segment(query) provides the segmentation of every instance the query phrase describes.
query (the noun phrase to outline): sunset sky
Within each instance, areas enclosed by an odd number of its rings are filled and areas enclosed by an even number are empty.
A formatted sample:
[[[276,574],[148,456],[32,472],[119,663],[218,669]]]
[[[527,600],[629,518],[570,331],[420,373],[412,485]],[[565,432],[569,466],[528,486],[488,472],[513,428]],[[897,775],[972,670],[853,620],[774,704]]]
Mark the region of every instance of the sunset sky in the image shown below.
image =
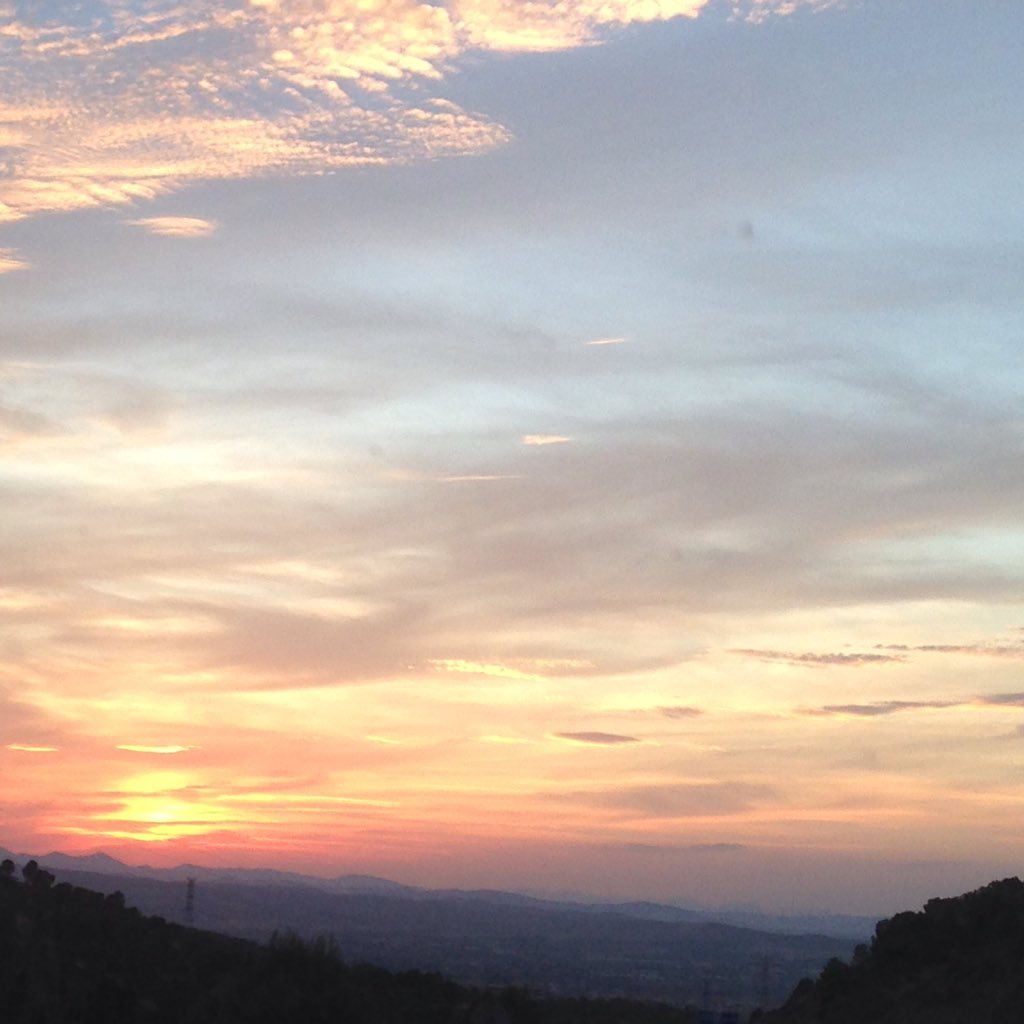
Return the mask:
[[[271,866],[324,875],[363,872],[409,882],[883,915],[1024,870],[1024,138],[1024,6],[1006,0],[89,0],[0,3],[0,847],[31,853],[106,851],[130,863]]]

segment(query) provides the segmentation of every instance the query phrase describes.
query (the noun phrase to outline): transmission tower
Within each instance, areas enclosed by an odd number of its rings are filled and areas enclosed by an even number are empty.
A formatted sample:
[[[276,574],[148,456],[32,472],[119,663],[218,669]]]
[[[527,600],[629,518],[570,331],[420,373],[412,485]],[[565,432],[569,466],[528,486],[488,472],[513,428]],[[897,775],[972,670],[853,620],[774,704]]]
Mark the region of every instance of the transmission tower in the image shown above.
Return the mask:
[[[186,926],[190,927],[194,927],[194,901],[196,881],[194,877],[187,877],[186,893],[184,913]]]

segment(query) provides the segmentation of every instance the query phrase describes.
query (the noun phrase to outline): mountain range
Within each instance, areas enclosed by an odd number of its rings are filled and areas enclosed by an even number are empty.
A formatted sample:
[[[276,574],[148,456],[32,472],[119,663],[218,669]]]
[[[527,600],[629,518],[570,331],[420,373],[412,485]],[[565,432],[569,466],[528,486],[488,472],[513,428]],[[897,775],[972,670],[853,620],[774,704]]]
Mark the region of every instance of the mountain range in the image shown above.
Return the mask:
[[[9,857],[20,863],[32,858],[51,871],[71,871],[168,881],[227,882],[250,886],[297,886],[319,889],[335,894],[388,895],[418,900],[459,899],[563,909],[569,908],[586,913],[614,913],[651,920],[701,922],[710,922],[789,935],[817,934],[862,941],[872,934],[877,917],[826,913],[781,915],[743,908],[695,908],[649,901],[611,901],[584,894],[575,894],[558,897],[489,889],[432,889],[412,886],[375,876],[360,874],[346,874],[329,878],[267,868],[209,867],[187,863],[169,868],[159,868],[146,865],[130,866],[101,851],[81,856],[56,851],[46,854],[16,854],[0,847],[0,857]]]
[[[172,868],[130,867],[100,852],[82,858],[56,853],[34,858],[61,881],[105,892],[120,891],[129,903],[145,913],[241,938],[266,941],[273,932],[291,931],[307,940],[329,935],[348,962],[365,962],[392,970],[438,971],[462,983],[484,987],[516,985],[547,995],[618,997],[658,1000],[680,1006],[709,1005],[734,1007],[743,1012],[780,1003],[802,977],[815,974],[832,958],[849,958],[856,943],[870,936],[874,920],[842,918],[781,918],[733,911],[720,914],[658,903],[555,900],[505,891],[422,889],[371,876],[349,875],[328,879],[266,869],[208,868],[187,864]],[[826,935],[821,923],[837,924],[846,934]],[[187,879],[194,879],[191,902],[187,903]],[[752,918],[770,927],[752,928],[745,923]],[[23,865],[27,855],[10,855]]]

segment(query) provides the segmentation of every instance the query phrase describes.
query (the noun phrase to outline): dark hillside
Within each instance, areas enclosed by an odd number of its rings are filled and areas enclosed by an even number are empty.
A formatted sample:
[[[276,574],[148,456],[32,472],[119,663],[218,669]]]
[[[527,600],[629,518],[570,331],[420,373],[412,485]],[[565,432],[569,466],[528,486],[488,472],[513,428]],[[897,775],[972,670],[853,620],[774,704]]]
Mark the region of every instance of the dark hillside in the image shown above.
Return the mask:
[[[859,947],[851,964],[832,959],[815,982],[803,981],[781,1009],[755,1017],[759,1024],[995,1024],[1020,1024],[1024,1019],[1024,882],[1012,877],[955,898],[931,899],[920,913],[905,912],[879,923],[870,947]]]
[[[303,941],[295,936],[275,937],[267,946],[172,924],[160,917],[148,917],[125,905],[121,894],[105,895],[55,880],[51,873],[27,864],[20,881],[9,860],[0,870],[0,1022],[8,1024],[328,1024],[692,1024],[695,1015],[683,1009],[620,1000],[534,999],[518,988],[489,991],[461,986],[438,975],[412,971],[394,974],[380,968],[345,964],[330,940]]]

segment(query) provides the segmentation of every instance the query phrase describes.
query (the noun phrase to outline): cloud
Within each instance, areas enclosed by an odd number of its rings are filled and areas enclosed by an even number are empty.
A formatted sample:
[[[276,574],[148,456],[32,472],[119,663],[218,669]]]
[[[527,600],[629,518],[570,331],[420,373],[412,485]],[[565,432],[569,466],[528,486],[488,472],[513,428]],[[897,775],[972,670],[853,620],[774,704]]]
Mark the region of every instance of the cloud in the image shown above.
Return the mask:
[[[160,216],[131,220],[126,223],[144,228],[152,234],[165,237],[186,238],[203,238],[212,236],[217,230],[219,226],[216,221],[193,217],[175,216]]]
[[[291,174],[484,150],[508,140],[506,130],[443,99],[402,92],[404,82],[437,79],[460,46],[445,8],[396,0],[369,9],[294,0],[212,11],[199,0],[186,1],[147,16],[137,5],[89,4],[77,24],[39,23],[26,16],[8,29],[19,38],[18,55],[0,113],[14,173],[0,186],[0,221],[18,219],[41,211],[137,203],[201,179],[251,177],[273,170]]]
[[[17,257],[14,251],[8,248],[0,248],[0,274],[11,272],[19,270],[27,269],[32,265]]]
[[[421,612],[412,607],[394,607],[364,615],[338,615],[307,614],[271,607],[208,607],[221,629],[197,636],[193,644],[203,668],[241,672],[253,688],[265,688],[343,685],[402,675],[410,663],[419,659]]]
[[[928,644],[930,645],[877,645],[881,649],[904,652],[966,655],[1015,659],[1024,659],[1024,645],[1019,644],[1015,645],[981,644],[975,645]]]
[[[6,20],[3,38],[10,60],[0,112],[0,141],[10,173],[0,180],[0,223],[43,212],[140,203],[200,180],[254,177],[269,173],[314,174],[345,167],[406,163],[445,156],[483,153],[510,140],[508,130],[488,117],[468,111],[438,93],[445,78],[458,70],[462,60],[485,51],[500,53],[547,52],[599,44],[613,31],[634,24],[697,16],[708,0],[612,0],[523,4],[509,0],[451,0],[447,3],[386,0],[357,6],[342,0],[254,0],[248,4],[213,9],[203,0],[187,0],[152,11],[136,1],[122,4],[91,0],[64,22],[21,8]],[[757,4],[750,14],[793,9],[793,0]]]
[[[691,844],[682,848],[686,850],[699,853],[718,854],[727,854],[740,852],[749,848],[743,844],[727,842],[716,842],[714,843],[705,843]]]
[[[0,447],[21,443],[26,441],[48,437],[54,437],[68,434],[67,429],[46,415],[36,411],[0,405]]]
[[[863,704],[841,704],[827,705],[817,708],[802,710],[803,714],[818,716],[836,715],[840,716],[879,717],[913,710],[941,710],[971,707],[1024,707],[1024,693],[992,694],[957,700],[913,701],[895,700],[874,702]]]
[[[680,719],[697,717],[705,713],[703,709],[690,706],[662,706],[657,708],[658,713],[666,717],[674,719]]]
[[[17,686],[7,684],[0,678],[0,753],[24,760],[23,766],[11,769],[28,773],[37,770],[45,770],[45,764],[51,761],[50,755],[60,753],[67,756],[74,756],[77,743],[73,737],[74,726],[70,721],[15,695],[25,691],[26,697],[32,698],[31,688],[20,678]],[[8,670],[15,662],[8,651],[5,658],[4,644],[0,644],[0,670],[5,676],[10,674]],[[20,786],[22,794],[32,795],[32,779],[27,773]],[[8,635],[15,634],[14,630],[9,624]]]
[[[641,741],[635,736],[595,731],[585,731],[581,732],[559,732],[553,734],[555,738],[575,743],[594,745],[615,745],[639,743]]]
[[[439,482],[446,483],[459,483],[494,482],[503,480],[516,479],[512,476],[507,474],[469,474],[465,475],[456,475],[433,478]]]
[[[196,749],[195,747],[178,745],[153,745],[131,744],[118,744],[115,749],[135,753],[142,753],[162,755],[170,755],[187,752]]]
[[[776,661],[796,665],[815,665],[857,667],[872,665],[903,662],[907,659],[902,655],[887,655],[867,653],[800,653],[750,649],[733,649],[731,653],[770,662]]]
[[[950,701],[897,701],[893,700],[862,704],[826,705],[820,708],[805,710],[804,714],[826,716],[831,715],[865,717],[881,717],[905,711],[924,709],[942,709],[963,706],[962,702]]]
[[[716,842],[684,844],[631,842],[603,844],[609,849],[626,851],[643,855],[677,855],[683,853],[706,854],[710,855],[740,853],[750,848],[745,844],[726,842]]]
[[[526,671],[511,665],[484,663],[455,659],[430,659],[429,664],[433,669],[445,672],[462,673],[536,682],[541,681],[542,677],[534,673]]]
[[[791,13],[799,7],[804,6],[815,8],[822,10],[842,4],[846,0],[780,0],[731,0],[731,4],[734,15],[756,24],[774,15]]]
[[[456,0],[454,7],[469,47],[508,52],[540,52],[573,48],[592,44],[600,40],[602,30],[632,23],[671,19],[677,17],[695,17],[709,0],[657,0],[646,5],[632,0],[614,0],[608,4],[588,0],[524,5],[513,0]]]
[[[1024,693],[1012,693],[994,694],[977,698],[974,703],[989,706],[996,706],[1019,707],[1024,708]]]
[[[522,436],[521,443],[526,446],[542,446],[559,444],[563,444],[571,442],[572,438],[560,435],[536,434],[530,434]]]
[[[778,794],[774,788],[768,785],[735,781],[719,781],[703,783],[628,787],[590,791],[580,791],[558,798],[574,802],[581,802],[596,806],[637,812],[651,818],[683,818],[741,814],[758,806],[778,799]]]

